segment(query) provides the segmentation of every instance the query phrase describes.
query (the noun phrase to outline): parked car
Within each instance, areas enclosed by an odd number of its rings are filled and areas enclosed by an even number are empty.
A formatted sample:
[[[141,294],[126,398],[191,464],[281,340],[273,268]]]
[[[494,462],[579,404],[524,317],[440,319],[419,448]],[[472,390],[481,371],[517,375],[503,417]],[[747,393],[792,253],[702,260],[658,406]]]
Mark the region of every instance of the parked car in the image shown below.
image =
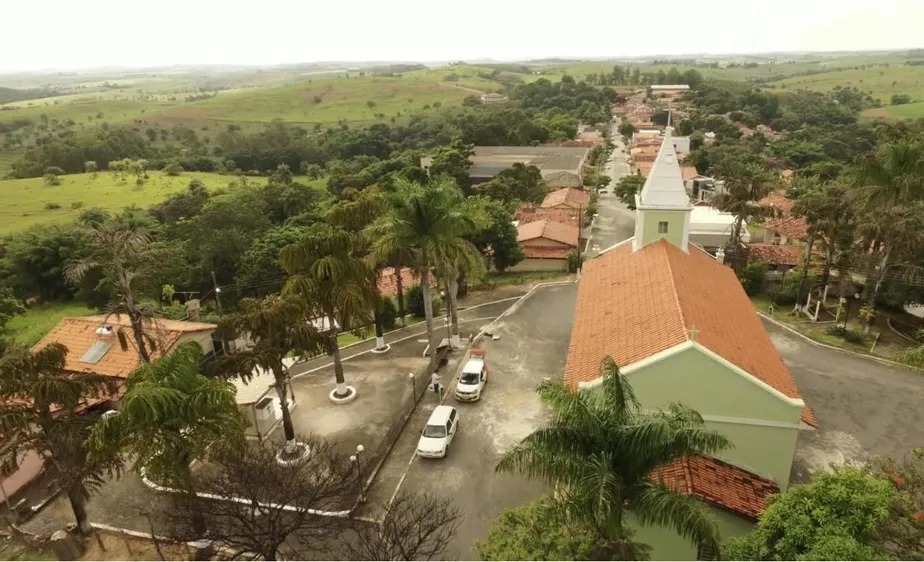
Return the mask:
[[[459,414],[457,409],[451,406],[441,405],[435,408],[422,432],[417,448],[417,456],[432,458],[443,458],[447,455],[449,446],[459,427]]]
[[[485,361],[486,352],[482,350],[471,350],[469,359],[464,366],[455,390],[455,396],[458,401],[476,401],[480,399],[482,391],[487,381],[488,375],[488,367]]]

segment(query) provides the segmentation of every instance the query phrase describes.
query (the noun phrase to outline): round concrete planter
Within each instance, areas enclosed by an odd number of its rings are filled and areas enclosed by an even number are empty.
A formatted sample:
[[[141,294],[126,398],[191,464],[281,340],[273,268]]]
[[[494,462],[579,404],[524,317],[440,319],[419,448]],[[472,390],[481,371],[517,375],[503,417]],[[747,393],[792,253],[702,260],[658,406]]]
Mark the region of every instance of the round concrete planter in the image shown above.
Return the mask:
[[[385,344],[384,348],[378,349],[379,348],[375,348],[370,352],[377,354],[382,354],[386,353],[390,350],[390,346],[389,344]]]
[[[344,405],[350,403],[356,399],[358,394],[355,388],[351,386],[347,386],[348,394],[345,396],[340,397],[336,395],[336,388],[331,391],[329,395],[329,399],[336,405]]]
[[[295,445],[300,451],[299,456],[292,458],[284,458],[285,448],[278,450],[275,456],[277,463],[283,466],[292,466],[300,463],[306,460],[310,455],[310,448],[304,443],[300,442],[296,442]]]

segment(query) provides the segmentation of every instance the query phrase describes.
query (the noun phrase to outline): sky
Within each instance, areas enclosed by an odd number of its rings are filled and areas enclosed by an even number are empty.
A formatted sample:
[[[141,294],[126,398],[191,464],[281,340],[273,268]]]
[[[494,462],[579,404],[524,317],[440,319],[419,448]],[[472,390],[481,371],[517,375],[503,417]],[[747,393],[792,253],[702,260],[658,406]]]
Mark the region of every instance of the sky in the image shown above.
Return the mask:
[[[573,2],[554,0],[265,0],[258,1],[160,0],[145,3],[121,0],[4,0],[0,38],[0,71],[25,71],[45,69],[75,69],[113,65],[135,67],[200,64],[270,65],[320,61],[433,61],[485,59],[516,60],[551,57],[596,58],[699,53],[722,54],[791,51],[877,50],[923,47],[924,0],[584,0]]]

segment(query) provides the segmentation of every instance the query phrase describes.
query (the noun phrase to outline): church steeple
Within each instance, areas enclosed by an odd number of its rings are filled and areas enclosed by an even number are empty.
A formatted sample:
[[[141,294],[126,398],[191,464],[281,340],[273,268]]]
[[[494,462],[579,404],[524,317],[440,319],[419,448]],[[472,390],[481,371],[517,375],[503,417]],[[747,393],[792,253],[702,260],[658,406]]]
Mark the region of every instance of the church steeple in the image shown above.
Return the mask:
[[[661,239],[665,239],[687,253],[688,249],[690,217],[692,205],[686,191],[678,159],[672,139],[672,131],[669,114],[662,144],[653,165],[642,189],[635,197],[636,209],[636,223],[633,250],[638,250],[651,243]]]

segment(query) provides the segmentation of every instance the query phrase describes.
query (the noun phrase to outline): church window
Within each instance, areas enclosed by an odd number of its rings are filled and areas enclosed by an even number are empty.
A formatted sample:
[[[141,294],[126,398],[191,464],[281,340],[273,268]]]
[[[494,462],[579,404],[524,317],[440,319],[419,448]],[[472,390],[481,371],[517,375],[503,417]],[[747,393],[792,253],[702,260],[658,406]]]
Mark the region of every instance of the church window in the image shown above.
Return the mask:
[[[666,221],[660,221],[658,224],[658,233],[661,234],[666,234],[668,231],[668,222]]]

